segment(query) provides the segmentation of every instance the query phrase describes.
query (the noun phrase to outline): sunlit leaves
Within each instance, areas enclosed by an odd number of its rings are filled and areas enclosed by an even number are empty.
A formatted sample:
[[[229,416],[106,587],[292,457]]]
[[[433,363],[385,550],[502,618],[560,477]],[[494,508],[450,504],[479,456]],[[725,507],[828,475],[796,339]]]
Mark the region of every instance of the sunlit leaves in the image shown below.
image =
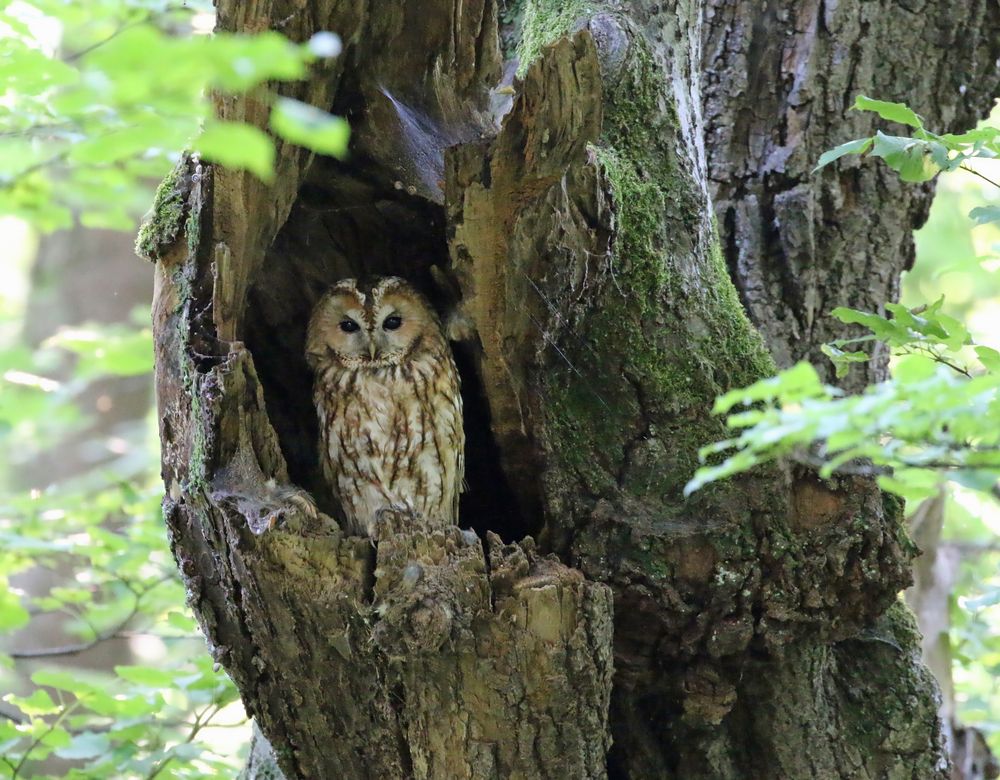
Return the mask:
[[[851,140],[825,152],[821,155],[814,170],[818,170],[847,155],[879,157],[905,181],[917,183],[932,179],[943,171],[952,171],[962,167],[967,160],[974,158],[995,158],[1000,152],[1000,130],[989,127],[979,128],[968,133],[939,135],[926,130],[920,117],[905,104],[877,100],[859,94],[852,108],[856,110],[875,112],[881,119],[913,128],[912,135],[890,135],[879,130],[872,136]]]
[[[892,379],[870,386],[858,395],[846,396],[834,387],[823,384],[813,368],[805,362],[748,387],[730,391],[716,400],[715,413],[728,414],[727,426],[737,432],[734,437],[705,447],[700,454],[706,463],[686,486],[688,494],[712,481],[728,477],[783,456],[816,467],[825,479],[841,469],[877,477],[882,488],[914,501],[934,495],[944,477],[990,490],[1000,479],[1000,353],[991,347],[974,346],[966,326],[942,312],[943,299],[913,310],[896,304],[887,305],[890,317],[843,308],[834,312],[844,323],[863,325],[867,334],[828,345],[827,353],[843,372],[868,357],[864,350],[844,350],[845,345],[879,341],[891,347],[896,355]]]
[[[256,99],[269,104],[275,97],[268,84],[305,78],[314,59],[338,55],[341,43],[334,33],[318,33],[307,44],[294,44],[274,31],[251,36],[220,34],[212,36],[178,34],[190,24],[192,4],[151,0],[88,3],[85,14],[75,4],[35,1],[0,6],[0,23],[16,33],[0,38],[0,196],[0,213],[22,216],[44,232],[70,225],[74,211],[90,226],[130,229],[149,203],[148,179],[162,178],[185,148],[199,149],[205,159],[270,180],[273,174],[274,142],[260,127],[213,120],[209,92],[232,95],[253,91]],[[272,124],[277,135],[325,154],[344,154],[348,125],[316,107],[283,105]]]
[[[945,299],[941,298],[931,304],[911,309],[900,304],[890,303],[885,305],[886,310],[891,313],[891,318],[843,307],[834,308],[832,315],[847,324],[858,324],[869,330],[868,334],[856,338],[840,339],[822,346],[822,350],[835,364],[838,377],[844,376],[852,364],[869,360],[868,354],[861,350],[844,350],[845,346],[861,345],[867,342],[880,341],[893,348],[908,352],[919,351],[931,356],[940,362],[944,361],[942,350],[956,351],[971,343],[971,337],[965,325],[942,311]]]
[[[904,104],[900,103],[883,101],[870,98],[863,95],[858,95],[852,108],[858,110],[875,112],[883,119],[911,126],[922,130],[923,124],[919,116]]]
[[[117,679],[96,673],[70,673],[46,670],[31,675],[31,682],[38,686],[29,696],[4,695],[9,712],[18,713],[13,720],[0,721],[0,753],[13,765],[31,766],[51,755],[81,761],[86,773],[79,775],[72,769],[64,777],[143,777],[162,762],[171,761],[171,777],[211,778],[234,775],[234,766],[221,761],[197,738],[202,729],[212,725],[219,712],[236,700],[233,685],[213,671],[211,659],[203,654],[193,661],[160,669],[136,666],[119,668]]]
[[[147,777],[161,769],[157,777],[210,778],[235,776],[238,757],[221,758],[203,738],[202,730],[218,723],[237,724],[244,720],[238,706],[225,710],[238,699],[232,683],[214,666],[190,613],[181,611],[186,596],[165,538],[160,510],[161,489],[148,451],[129,441],[120,458],[135,458],[129,470],[121,461],[30,492],[13,492],[0,499],[0,630],[0,635],[18,634],[10,655],[0,655],[0,689],[18,691],[4,696],[3,712],[14,718],[0,720],[0,778],[21,766],[18,776],[42,776],[39,762],[51,756],[75,762],[59,776],[87,778]],[[63,437],[90,412],[78,404],[97,379],[149,374],[153,341],[148,329],[120,326],[81,325],[61,330],[35,352],[22,348],[0,352],[0,420],[8,423],[0,432],[3,450],[33,451],[46,443],[38,434],[49,429]],[[136,639],[158,646],[157,654],[99,673],[64,667],[66,654],[119,650]],[[58,573],[58,581],[40,593],[24,594],[11,589],[6,578],[37,566]],[[63,370],[58,380],[48,373],[60,365]]]
[[[12,591],[6,578],[1,578],[0,583],[0,632],[14,630],[26,625],[29,619],[29,612],[21,605],[21,599]]]
[[[153,367],[152,338],[150,330],[130,327],[93,324],[62,329],[45,341],[45,346],[63,348],[78,358],[75,369],[77,377],[88,379],[103,375],[126,376],[149,374]]]
[[[271,140],[261,129],[245,124],[211,120],[195,142],[196,149],[207,159],[213,160],[231,168],[249,170],[265,181],[270,181],[273,177],[274,148]]]
[[[983,346],[978,346],[973,349],[979,360],[986,369],[992,373],[1000,373],[1000,352],[992,348]]]
[[[713,408],[714,414],[725,414],[738,404],[749,405],[758,401],[769,401],[780,397],[792,403],[824,395],[828,391],[822,384],[814,367],[804,361],[798,364],[774,377],[761,380],[748,387],[734,389],[717,398]]]
[[[292,142],[331,156],[342,156],[346,153],[349,134],[349,128],[345,120],[330,115],[310,105],[288,98],[278,98],[271,113],[271,127],[280,135]]]

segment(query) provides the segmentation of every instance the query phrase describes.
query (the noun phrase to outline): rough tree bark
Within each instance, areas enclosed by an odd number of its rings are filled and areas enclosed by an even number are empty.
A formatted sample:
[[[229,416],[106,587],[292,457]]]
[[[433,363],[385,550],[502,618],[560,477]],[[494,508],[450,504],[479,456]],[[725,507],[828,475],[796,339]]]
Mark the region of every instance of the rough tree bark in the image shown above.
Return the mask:
[[[167,528],[201,625],[288,777],[945,778],[933,682],[919,662],[917,634],[898,598],[914,554],[896,503],[859,478],[821,482],[809,473],[773,468],[681,498],[700,446],[723,433],[709,409],[717,392],[758,379],[841,333],[822,313],[837,304],[876,308],[895,294],[899,274],[912,257],[911,229],[925,214],[931,189],[908,187],[875,166],[847,162],[817,177],[808,173],[820,151],[872,128],[871,118],[847,113],[857,92],[909,102],[940,130],[970,126],[996,89],[1000,14],[988,0],[897,5],[879,2],[631,2],[444,0],[218,2],[219,25],[233,31],[279,30],[299,41],[324,28],[342,35],[345,53],[289,92],[351,119],[352,157],[340,163],[280,145],[275,185],[186,160],[164,184],[139,248],[157,263],[154,314]],[[283,488],[289,481],[309,489],[329,514],[337,513],[315,467],[316,429],[302,347],[307,314],[326,285],[345,275],[389,272],[408,276],[453,316],[467,413],[469,485],[458,530],[393,516],[377,546],[341,535],[330,523],[300,528]],[[220,102],[223,116],[264,124],[266,107],[250,98]],[[520,61],[512,92],[501,40]]]

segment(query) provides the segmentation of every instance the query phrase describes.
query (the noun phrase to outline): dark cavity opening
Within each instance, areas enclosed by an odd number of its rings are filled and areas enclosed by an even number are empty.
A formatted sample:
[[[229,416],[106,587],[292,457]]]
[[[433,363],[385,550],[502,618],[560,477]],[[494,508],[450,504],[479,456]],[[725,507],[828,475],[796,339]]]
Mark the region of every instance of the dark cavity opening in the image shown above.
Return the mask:
[[[406,172],[378,165],[360,151],[348,163],[317,157],[283,228],[279,232],[250,291],[245,336],[263,386],[266,404],[288,465],[291,480],[313,493],[323,510],[336,516],[334,501],[322,477],[318,460],[318,425],[312,399],[312,377],[303,355],[306,327],[313,306],[330,285],[343,278],[388,275],[403,276],[428,297],[444,319],[456,303],[457,292],[447,281],[448,256],[443,206],[423,197],[400,179]],[[500,454],[491,432],[488,404],[476,367],[476,346],[469,344],[452,344],[461,377],[466,438],[466,488],[460,503],[460,525],[483,535],[490,529],[509,542],[540,529],[526,520],[500,463]],[[334,106],[334,112],[349,116],[362,111],[360,106]]]

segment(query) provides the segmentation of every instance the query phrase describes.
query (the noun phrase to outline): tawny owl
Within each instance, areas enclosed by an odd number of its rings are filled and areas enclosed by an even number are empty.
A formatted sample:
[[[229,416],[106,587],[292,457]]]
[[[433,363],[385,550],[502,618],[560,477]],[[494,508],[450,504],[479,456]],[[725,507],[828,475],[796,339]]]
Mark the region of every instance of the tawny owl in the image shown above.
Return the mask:
[[[314,373],[314,399],[320,423],[320,458],[325,477],[342,504],[349,533],[375,535],[376,514],[385,507],[402,507],[448,523],[458,523],[458,500],[464,476],[464,432],[458,372],[439,321],[428,302],[403,279],[383,276],[364,286],[352,278],[338,282],[319,300],[310,318],[305,353]]]

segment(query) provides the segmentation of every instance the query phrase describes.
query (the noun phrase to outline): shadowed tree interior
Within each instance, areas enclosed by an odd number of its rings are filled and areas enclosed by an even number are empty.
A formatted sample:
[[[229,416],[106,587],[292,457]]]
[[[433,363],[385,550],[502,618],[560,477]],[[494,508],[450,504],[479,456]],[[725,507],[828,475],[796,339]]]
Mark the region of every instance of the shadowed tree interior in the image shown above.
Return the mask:
[[[458,287],[446,274],[448,257],[443,206],[407,192],[401,180],[387,181],[380,190],[369,182],[379,180],[372,163],[358,156],[347,163],[327,158],[316,160],[250,289],[248,305],[258,314],[248,323],[246,339],[263,385],[269,415],[281,443],[292,481],[308,487],[326,511],[336,516],[334,501],[318,470],[318,434],[312,395],[312,377],[304,359],[305,331],[313,305],[331,284],[343,278],[400,275],[418,287],[432,301],[445,323],[458,303]],[[511,541],[539,531],[537,502],[530,496],[516,497],[500,465],[499,452],[490,433],[490,412],[476,368],[476,343],[472,340],[454,342],[455,357],[461,374],[466,433],[466,490],[462,497],[461,514],[481,536],[489,529]],[[400,147],[405,150],[415,140],[405,135],[408,126],[399,119]],[[443,147],[437,154],[433,176],[443,176]]]

